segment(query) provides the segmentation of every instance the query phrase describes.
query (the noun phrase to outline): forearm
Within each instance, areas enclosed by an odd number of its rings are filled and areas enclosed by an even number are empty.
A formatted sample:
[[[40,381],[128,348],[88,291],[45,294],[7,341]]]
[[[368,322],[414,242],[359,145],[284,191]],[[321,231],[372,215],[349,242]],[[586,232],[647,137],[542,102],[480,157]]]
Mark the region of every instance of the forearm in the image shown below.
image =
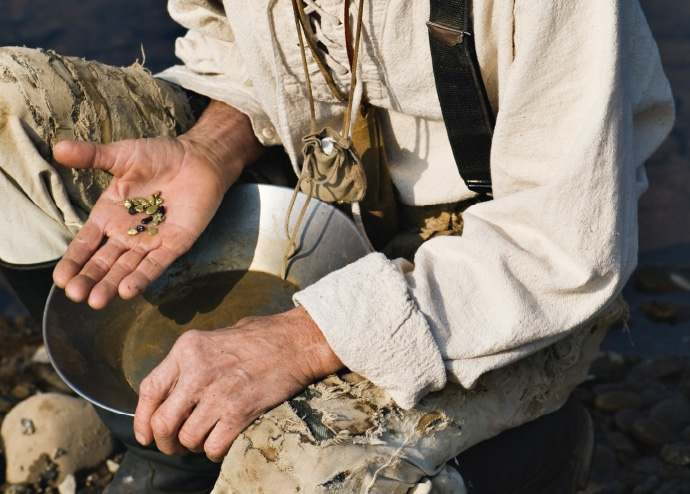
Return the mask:
[[[250,120],[246,115],[233,107],[219,101],[212,100],[195,125],[187,132],[178,138],[187,148],[193,147],[196,153],[201,153],[207,161],[217,168],[225,191],[235,182],[244,168],[260,157],[266,149],[258,140],[253,132]]]

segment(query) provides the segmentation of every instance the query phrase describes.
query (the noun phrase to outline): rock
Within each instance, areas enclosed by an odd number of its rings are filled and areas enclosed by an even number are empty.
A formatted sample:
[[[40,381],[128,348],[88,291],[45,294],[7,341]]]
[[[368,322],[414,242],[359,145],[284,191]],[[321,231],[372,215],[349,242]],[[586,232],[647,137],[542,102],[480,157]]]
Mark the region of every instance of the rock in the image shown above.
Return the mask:
[[[110,459],[106,460],[106,465],[109,472],[113,474],[117,472],[120,466],[120,464]]]
[[[633,462],[628,466],[631,471],[643,474],[647,477],[652,476],[663,478],[665,473],[664,464],[659,459],[651,457],[644,457]]]
[[[3,490],[4,494],[30,494],[30,491],[28,486],[23,485],[19,484],[14,484],[16,485],[8,485],[4,491]]]
[[[676,439],[671,430],[662,423],[655,420],[647,418],[639,421],[634,424],[632,432],[634,438],[650,448],[659,449],[668,443],[672,442]]]
[[[595,397],[594,406],[598,409],[607,412],[612,413],[624,408],[638,408],[643,405],[643,401],[639,395],[628,391],[610,391],[599,395]]]
[[[655,293],[672,292],[682,290],[687,290],[688,282],[685,275],[658,264],[651,264],[638,267],[634,274],[634,288],[639,291],[651,293]]]
[[[636,456],[638,453],[636,446],[630,438],[621,432],[614,431],[606,434],[606,440],[610,447],[618,453],[628,456]]]
[[[24,329],[27,325],[27,318],[21,315],[18,315],[13,318],[13,326],[18,330]]]
[[[615,380],[622,378],[625,374],[627,370],[627,364],[625,359],[621,354],[614,352],[605,352],[592,363],[590,367],[590,374],[598,378],[602,378],[606,379]]]
[[[666,480],[656,489],[655,494],[674,494],[685,493],[689,492],[687,484],[678,479],[669,479],[671,480]]]
[[[676,308],[671,304],[655,301],[647,301],[640,304],[640,311],[651,321],[657,323],[664,323],[675,324],[678,319],[678,314]]]
[[[649,414],[650,417],[663,423],[673,429],[682,429],[690,424],[690,401],[682,395],[677,397],[665,400],[659,403],[652,408]]]
[[[110,433],[101,421],[91,405],[84,400],[56,393],[47,393],[33,396],[21,402],[10,411],[3,421],[0,431],[5,445],[7,469],[6,481],[13,484],[37,482],[36,473],[32,474],[32,469],[42,456],[56,456],[51,459],[58,467],[58,475],[55,480],[58,485],[69,475],[81,469],[95,466],[106,459],[112,451],[113,443]],[[27,425],[30,422],[34,431],[27,435]],[[61,450],[64,454],[56,455]]]
[[[638,472],[632,471],[624,470],[619,472],[617,476],[620,481],[629,487],[633,487],[643,483],[648,477],[645,473]],[[626,492],[630,492],[627,489]]]
[[[641,483],[635,486],[632,492],[634,494],[651,494],[655,492],[656,488],[660,485],[661,481],[659,477],[653,475],[648,477]]]
[[[634,367],[631,372],[634,374],[639,374],[657,379],[667,377],[678,374],[684,370],[682,360],[676,355],[662,355],[652,359],[642,362]]]
[[[652,388],[663,388],[663,386],[658,380],[642,375],[638,373],[627,377],[624,383],[624,389],[631,392],[639,393],[647,389]]]
[[[73,395],[74,391],[69,386],[57,373],[51,366],[41,364],[33,366],[33,371],[37,377],[45,384],[50,391],[54,391],[59,393]]]
[[[690,397],[690,367],[687,367],[680,379],[679,384],[681,388],[684,392],[687,397]]]
[[[673,282],[676,286],[682,290],[686,291],[690,291],[690,276],[688,276],[684,273],[678,272],[671,272],[669,277],[671,282]]]
[[[686,442],[675,442],[677,443],[668,444],[663,447],[660,454],[661,457],[665,462],[673,465],[684,466],[690,465],[690,443]]]
[[[33,387],[25,383],[19,383],[11,390],[11,394],[15,399],[19,400],[23,400],[27,398],[31,395],[33,391]]]
[[[614,422],[617,428],[621,431],[625,433],[630,433],[635,423],[645,417],[643,413],[636,409],[628,408],[624,408],[615,413]]]
[[[616,456],[614,451],[608,447],[600,444],[596,444],[594,450],[592,468],[601,471],[614,471],[616,468]]]
[[[0,396],[0,414],[4,414],[9,412],[14,405],[14,402],[8,398],[1,395]]]
[[[31,360],[34,363],[46,364],[50,364],[50,360],[47,354],[46,350],[45,345],[42,345],[37,348]]]
[[[673,392],[668,390],[666,387],[659,383],[648,387],[640,392],[639,395],[643,402],[643,406],[648,407],[652,407],[656,404],[662,401],[670,398],[674,396]]]
[[[66,476],[64,480],[58,485],[59,494],[76,494],[77,485],[76,480],[74,475],[70,474],[70,475]]]

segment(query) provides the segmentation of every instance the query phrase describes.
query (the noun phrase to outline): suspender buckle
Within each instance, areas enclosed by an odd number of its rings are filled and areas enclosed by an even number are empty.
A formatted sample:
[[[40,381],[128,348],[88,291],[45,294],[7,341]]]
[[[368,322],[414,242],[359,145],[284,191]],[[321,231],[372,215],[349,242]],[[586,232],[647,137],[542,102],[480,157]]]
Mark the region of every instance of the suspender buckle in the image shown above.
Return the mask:
[[[469,190],[476,193],[485,194],[491,194],[492,190],[492,186],[491,181],[483,180],[466,180],[465,182]]]
[[[426,24],[430,33],[443,44],[449,46],[454,46],[463,42],[466,35],[471,36],[471,33],[429,21]]]

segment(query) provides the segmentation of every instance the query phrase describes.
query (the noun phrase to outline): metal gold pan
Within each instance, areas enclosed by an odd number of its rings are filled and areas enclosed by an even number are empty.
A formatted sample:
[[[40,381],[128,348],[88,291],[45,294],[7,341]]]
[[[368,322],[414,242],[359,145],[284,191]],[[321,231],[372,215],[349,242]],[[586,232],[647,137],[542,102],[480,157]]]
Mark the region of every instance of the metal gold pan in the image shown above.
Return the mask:
[[[297,252],[288,265],[287,282],[280,279],[283,256],[288,242],[284,230],[284,219],[293,190],[275,186],[248,184],[234,186],[228,193],[210,225],[191,249],[179,259],[139,297],[129,300],[117,299],[104,309],[96,312],[86,304],[71,302],[60,288],[53,286],[46,307],[43,324],[44,339],[50,360],[59,374],[74,391],[96,405],[116,413],[133,415],[138,397],[136,390],[142,378],[162,360],[179,335],[189,329],[213,329],[230,326],[241,317],[277,313],[292,306],[291,294],[298,289],[310,285],[330,272],[340,268],[369,253],[367,245],[349,218],[332,206],[312,199],[300,228]],[[300,194],[294,207],[291,222],[293,226],[306,197]]]

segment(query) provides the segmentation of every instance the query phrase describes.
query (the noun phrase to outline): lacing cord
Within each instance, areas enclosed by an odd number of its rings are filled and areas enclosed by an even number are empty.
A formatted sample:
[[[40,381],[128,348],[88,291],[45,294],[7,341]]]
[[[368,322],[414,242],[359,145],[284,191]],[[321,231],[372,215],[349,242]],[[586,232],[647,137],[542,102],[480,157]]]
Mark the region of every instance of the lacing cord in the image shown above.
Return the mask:
[[[316,179],[313,167],[312,159],[305,157],[302,172],[294,190],[285,218],[285,233],[289,240],[283,259],[281,278],[286,279],[288,262],[297,250],[296,239],[300,226],[314,193],[316,186],[324,185],[335,177],[339,170],[336,165],[325,178]],[[301,0],[292,0],[293,9],[304,73],[306,90],[309,104],[311,133],[316,133],[316,118],[315,105],[306,56],[305,40],[318,67],[332,93],[339,101],[344,102],[346,100],[336,85],[330,73],[314,40],[315,36]],[[346,42],[351,71],[350,92],[340,134],[345,139],[349,140],[356,116],[352,111],[355,99],[361,102],[363,90],[362,85],[358,83],[358,58],[361,34],[364,0],[359,0],[359,7],[354,47],[350,51],[349,34],[349,0],[345,0],[345,14]],[[289,222],[296,199],[303,182],[309,179],[309,189],[308,193],[292,232],[290,232]],[[358,229],[365,239],[371,245],[365,233],[358,201],[352,203],[353,216]],[[310,6],[314,7],[313,1],[305,0]]]

